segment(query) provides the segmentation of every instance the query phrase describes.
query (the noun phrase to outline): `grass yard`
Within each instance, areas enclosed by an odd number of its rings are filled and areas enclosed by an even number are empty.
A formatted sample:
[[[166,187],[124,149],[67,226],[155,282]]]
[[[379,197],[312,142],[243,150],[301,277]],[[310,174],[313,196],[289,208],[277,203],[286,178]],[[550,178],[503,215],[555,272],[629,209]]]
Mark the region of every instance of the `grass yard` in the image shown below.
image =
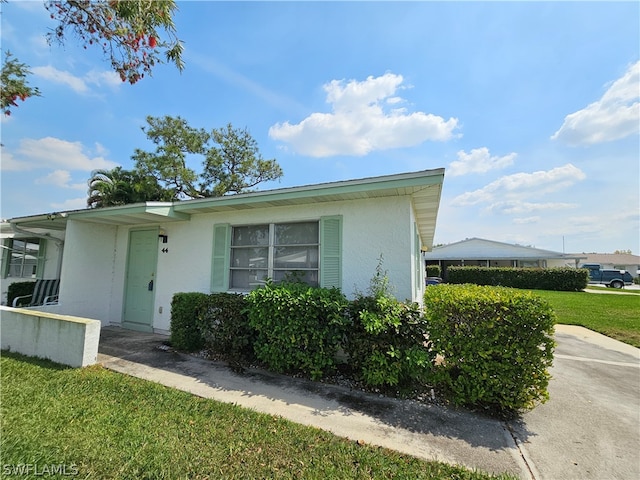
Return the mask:
[[[631,291],[619,294],[614,294],[578,292],[564,292],[535,290],[535,293],[546,299],[553,307],[558,317],[558,323],[583,326],[636,347],[640,347],[640,295],[636,294]]]
[[[1,410],[1,446],[3,470],[18,465],[57,466],[66,465],[67,473],[77,471],[78,478],[143,479],[316,478],[320,479],[379,478],[412,479],[467,479],[514,478],[506,476],[497,477],[436,462],[429,462],[381,448],[358,444],[315,428],[299,425],[279,417],[261,414],[247,409],[198,397],[153,383],[113,372],[98,366],[76,369],[67,368],[51,362],[4,352],[0,360],[2,393]]]

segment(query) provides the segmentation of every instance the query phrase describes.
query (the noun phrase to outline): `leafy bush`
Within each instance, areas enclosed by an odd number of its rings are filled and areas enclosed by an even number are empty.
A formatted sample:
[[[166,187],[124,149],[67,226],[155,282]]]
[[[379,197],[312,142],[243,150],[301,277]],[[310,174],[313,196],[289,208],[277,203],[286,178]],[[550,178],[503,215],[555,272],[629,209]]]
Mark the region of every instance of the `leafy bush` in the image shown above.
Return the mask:
[[[237,365],[253,359],[253,354],[255,331],[249,324],[247,308],[247,303],[244,296],[240,294],[216,293],[207,296],[203,301],[197,320],[197,326],[207,347],[214,351],[222,354],[233,364]]]
[[[429,369],[433,358],[425,344],[425,327],[420,307],[415,303],[403,303],[393,298],[385,296],[360,296],[350,303],[349,309],[353,324],[345,344],[345,350],[348,355],[350,364],[368,385],[374,386],[407,388],[426,382],[430,373]]]
[[[387,274],[382,268],[382,258],[380,258],[375,275],[370,282],[369,295],[357,294],[355,300],[350,303],[349,309],[352,325],[345,343],[345,350],[349,357],[350,364],[368,385],[375,386],[407,388],[426,381],[432,361],[432,356],[425,344],[425,327],[420,308],[416,303],[402,303],[393,297]]]
[[[251,291],[247,297],[250,326],[257,331],[255,350],[257,358],[266,363],[268,367],[278,372],[300,371],[317,380],[335,367],[336,354],[348,324],[346,312],[348,301],[338,289],[329,289],[313,287],[300,283],[283,282],[277,285],[269,282],[265,287]]]
[[[197,325],[198,319],[206,304],[207,294],[196,292],[188,293],[177,293],[173,296],[171,304],[170,339],[172,346],[179,350],[190,351],[194,351],[200,349],[204,346],[204,340]]]
[[[444,357],[444,362],[436,368],[436,379],[451,393],[453,402],[460,405],[484,407],[500,414],[510,414],[522,409],[532,407],[536,401],[545,402],[548,398],[549,368],[552,364],[554,347],[553,334],[555,315],[550,305],[536,294],[506,288],[469,285],[440,285],[426,290],[424,308],[428,326],[428,332],[434,351]]]
[[[441,269],[439,265],[427,265],[426,268],[426,276],[429,277],[440,277],[442,276]]]
[[[10,284],[8,288],[7,299],[7,305],[12,306],[14,299],[17,297],[28,295],[32,295],[34,291],[35,286],[35,282],[31,281],[26,281],[24,282],[17,282]],[[30,304],[31,298],[27,298],[18,301],[18,306]]]
[[[524,289],[532,289],[566,291],[580,291],[587,287],[589,277],[588,270],[564,267],[556,268],[519,268],[485,267],[460,267],[452,266],[447,269],[448,274],[447,281],[452,284],[470,284],[500,286]]]

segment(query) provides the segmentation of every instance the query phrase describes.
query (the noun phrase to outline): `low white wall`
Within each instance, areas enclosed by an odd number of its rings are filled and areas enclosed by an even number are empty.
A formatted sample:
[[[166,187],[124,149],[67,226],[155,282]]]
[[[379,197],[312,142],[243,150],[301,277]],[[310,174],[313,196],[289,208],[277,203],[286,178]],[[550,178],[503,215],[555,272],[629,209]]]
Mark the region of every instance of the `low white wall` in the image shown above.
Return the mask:
[[[97,320],[62,315],[27,309],[0,306],[0,325],[1,349],[26,355],[49,359],[56,362],[74,367],[82,367],[96,363],[97,359],[101,322]]]

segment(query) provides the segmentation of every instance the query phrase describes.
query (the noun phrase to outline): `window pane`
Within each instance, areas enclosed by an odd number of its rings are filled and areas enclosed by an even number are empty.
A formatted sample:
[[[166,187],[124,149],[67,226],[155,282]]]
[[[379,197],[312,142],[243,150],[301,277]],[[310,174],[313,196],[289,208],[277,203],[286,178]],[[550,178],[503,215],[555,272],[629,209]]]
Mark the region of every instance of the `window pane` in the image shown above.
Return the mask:
[[[9,262],[8,276],[12,277],[31,278],[35,278],[37,269],[39,245],[39,240],[35,239],[19,240],[21,239],[13,239],[11,246],[11,255]]]
[[[265,284],[268,277],[268,273],[267,270],[260,270],[240,269],[240,270],[231,270],[231,277],[230,288],[232,289],[247,290],[252,289]]]
[[[256,226],[233,227],[233,231],[232,246],[269,245],[269,225],[258,225]]]
[[[268,264],[268,248],[263,247],[261,248],[258,247],[254,248],[231,248],[231,268],[267,268]]]
[[[14,265],[10,265],[9,268],[8,276],[11,277],[22,277],[22,266],[21,264],[18,264]]]
[[[293,269],[300,268],[318,268],[318,247],[275,247],[275,252],[274,267],[277,268]]]
[[[279,282],[285,280],[296,281],[300,281],[305,283],[311,286],[318,286],[318,271],[307,271],[295,270],[291,271],[279,270],[274,270],[274,281]]]
[[[278,245],[315,244],[319,244],[319,226],[318,222],[306,222],[304,223],[283,224],[275,225],[275,244]]]

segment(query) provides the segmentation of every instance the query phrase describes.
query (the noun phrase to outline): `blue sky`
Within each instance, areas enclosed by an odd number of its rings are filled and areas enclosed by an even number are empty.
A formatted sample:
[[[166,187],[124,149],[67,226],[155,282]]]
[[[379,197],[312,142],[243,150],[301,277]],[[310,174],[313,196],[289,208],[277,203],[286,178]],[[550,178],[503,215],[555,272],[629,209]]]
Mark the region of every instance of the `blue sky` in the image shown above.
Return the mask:
[[[180,2],[175,21],[179,36],[184,42],[186,67],[181,75],[171,64],[157,67],[152,75],[132,86],[119,80],[99,51],[84,50],[70,38],[65,47],[47,45],[44,36],[53,25],[41,1],[10,1],[2,6],[2,46],[32,68],[31,84],[40,88],[43,97],[28,100],[2,121],[1,218],[85,208],[89,173],[96,168],[131,167],[134,149],[154,150],[141,129],[147,116],[182,116],[192,127],[219,128],[228,124],[251,131],[264,158],[275,158],[285,172],[282,180],[261,185],[262,190],[445,167],[446,173],[434,242],[449,243],[475,237],[569,252],[611,252],[625,248],[640,254],[640,143],[640,4],[636,2],[492,2]],[[193,159],[193,168],[200,170],[200,159]]]

